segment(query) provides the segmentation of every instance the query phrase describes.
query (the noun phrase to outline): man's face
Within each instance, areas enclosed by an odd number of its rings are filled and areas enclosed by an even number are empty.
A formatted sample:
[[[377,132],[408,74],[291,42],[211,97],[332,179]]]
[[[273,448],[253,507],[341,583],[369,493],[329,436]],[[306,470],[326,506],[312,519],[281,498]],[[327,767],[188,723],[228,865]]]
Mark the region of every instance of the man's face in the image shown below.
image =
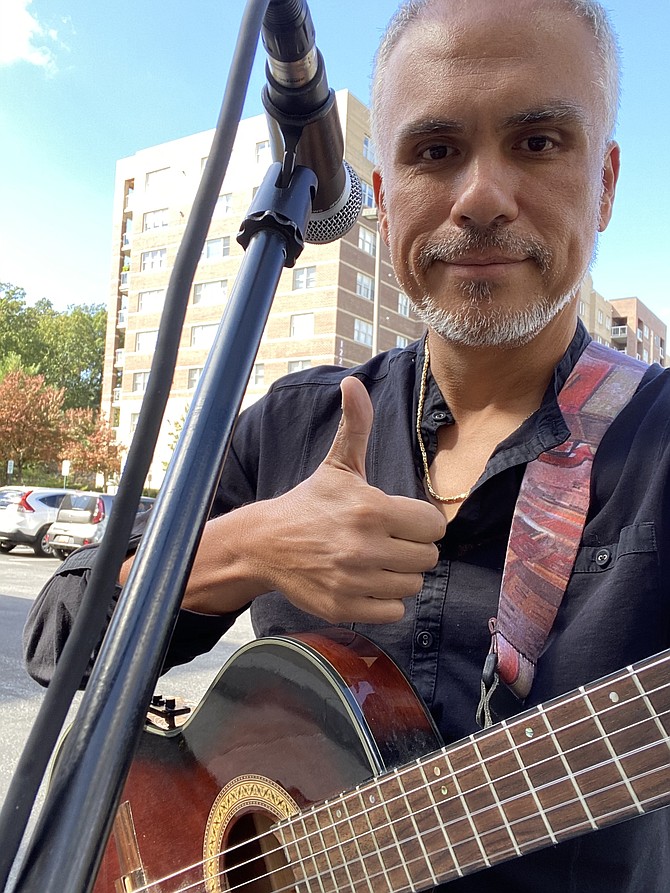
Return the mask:
[[[444,334],[466,333],[462,343],[514,343],[514,330],[529,325],[528,340],[573,296],[591,262],[597,234],[609,221],[618,171],[618,146],[605,143],[603,98],[594,81],[599,73],[594,39],[586,24],[573,15],[531,0],[453,0],[448,4],[434,3],[424,16],[410,26],[392,52],[381,95],[383,175],[374,174],[382,234],[389,245],[397,278],[417,307],[449,319]]]

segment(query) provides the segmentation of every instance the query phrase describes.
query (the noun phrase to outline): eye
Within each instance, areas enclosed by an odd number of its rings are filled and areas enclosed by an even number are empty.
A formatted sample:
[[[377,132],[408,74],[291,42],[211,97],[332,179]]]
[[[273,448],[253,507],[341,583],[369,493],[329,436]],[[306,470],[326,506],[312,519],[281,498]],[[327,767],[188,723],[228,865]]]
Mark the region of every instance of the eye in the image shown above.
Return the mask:
[[[556,148],[557,144],[555,140],[548,136],[544,135],[535,135],[522,139],[518,145],[523,149],[534,154],[542,154],[546,153],[552,149]]]
[[[454,152],[453,148],[445,145],[432,145],[420,151],[420,157],[425,160],[434,161],[441,160],[451,156]]]

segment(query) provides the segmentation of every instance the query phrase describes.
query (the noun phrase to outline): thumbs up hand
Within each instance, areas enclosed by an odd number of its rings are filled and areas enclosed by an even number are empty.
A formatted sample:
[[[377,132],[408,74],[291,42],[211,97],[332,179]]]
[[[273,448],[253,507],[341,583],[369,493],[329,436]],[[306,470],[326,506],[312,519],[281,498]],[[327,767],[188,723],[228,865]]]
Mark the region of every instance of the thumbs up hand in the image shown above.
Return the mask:
[[[332,622],[354,622],[381,623],[399,620],[404,613],[402,599],[417,593],[421,589],[423,572],[435,566],[439,555],[435,544],[445,533],[445,519],[436,507],[420,500],[388,495],[366,482],[365,459],[373,418],[373,407],[364,385],[352,376],[342,380],[342,418],[328,455],[312,476],[282,496],[233,512],[229,518],[249,509],[249,539],[254,555],[250,557],[257,591],[280,590],[298,608]]]

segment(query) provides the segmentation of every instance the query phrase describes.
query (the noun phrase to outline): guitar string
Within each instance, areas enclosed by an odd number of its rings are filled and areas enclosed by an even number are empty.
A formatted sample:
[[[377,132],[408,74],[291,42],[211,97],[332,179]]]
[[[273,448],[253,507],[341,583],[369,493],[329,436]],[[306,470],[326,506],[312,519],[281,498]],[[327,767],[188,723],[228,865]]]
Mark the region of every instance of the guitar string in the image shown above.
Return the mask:
[[[520,751],[525,746],[529,746],[534,743],[537,743],[551,736],[551,734],[558,734],[570,728],[587,721],[592,722],[593,716],[586,716],[563,727],[549,730],[551,732],[544,733],[530,741],[523,741],[515,747],[505,750],[493,755],[493,758],[499,758],[506,755]],[[628,705],[642,698],[650,696],[668,686],[662,686],[658,688],[630,698],[620,706]],[[352,822],[365,812],[360,814],[346,817],[342,822],[332,822],[332,815],[329,817],[330,828],[336,828],[338,824],[347,823]],[[430,784],[415,789],[406,791],[404,794],[396,798],[392,798],[387,801],[390,805],[394,799],[401,799],[405,796],[410,796],[427,787],[430,788]],[[623,732],[645,722],[653,721],[653,716],[651,715],[629,726],[615,731],[619,732]],[[425,768],[433,760],[440,759],[446,751],[437,751],[432,760],[427,760],[417,761],[417,765],[421,764]],[[577,748],[562,752],[564,756],[579,748],[584,747],[603,740],[599,737],[590,741],[581,743]],[[326,804],[304,814],[307,817],[325,809],[331,808],[334,802],[326,801]],[[553,759],[557,759],[558,753],[553,755],[534,764],[528,766],[524,766],[525,770],[529,771],[547,761]],[[479,789],[491,790],[492,785],[488,783],[483,785],[473,788],[464,793],[469,797]],[[611,687],[613,680],[609,680],[607,684],[605,683],[590,690],[588,694],[592,696],[598,692],[596,690]],[[465,772],[470,768],[481,768],[482,761],[478,761],[468,766],[464,766],[459,769],[457,774]],[[454,747],[449,749],[448,753],[453,756],[455,752],[459,749],[465,748],[470,746],[467,739],[458,747]],[[508,731],[513,732],[516,726],[523,725],[523,721],[517,718],[514,722],[508,723]],[[500,783],[506,778],[519,774],[524,770],[520,769],[508,775],[494,779],[494,783]],[[612,709],[616,709],[618,705],[609,705],[605,709],[597,712],[596,715],[600,717]],[[414,771],[415,767],[413,763],[397,772],[397,776],[401,776],[403,772],[407,772]],[[510,798],[506,801],[501,801],[501,805],[511,802],[521,796],[529,796],[529,792],[527,791],[513,798]],[[395,778],[396,776],[391,776],[387,777],[380,777],[378,787],[387,782]],[[545,715],[552,710],[565,705],[568,701],[563,701],[562,703],[545,710]],[[458,797],[452,797],[440,802],[442,807],[451,800],[456,801],[462,798]],[[568,776],[549,783],[552,784],[563,783],[568,780]],[[196,863],[195,865],[185,869],[180,869],[180,872],[186,872],[204,863]],[[360,794],[360,789],[351,793],[348,797],[349,798]],[[594,771],[601,766],[593,766],[583,771]],[[497,809],[497,804],[493,804],[484,810]],[[317,834],[321,834],[323,829],[319,829],[319,832],[310,832],[310,836]],[[481,736],[476,739],[479,742],[483,741],[486,736]],[[624,759],[631,754],[620,755],[619,759]],[[611,765],[615,760],[608,760],[605,765]],[[541,791],[545,786],[533,789],[537,792]],[[442,825],[433,830],[438,830],[444,827],[448,827],[449,823],[446,826]],[[343,803],[347,797],[344,797],[336,802]],[[227,853],[233,852],[236,847],[228,849]],[[581,698],[581,696],[575,694],[574,699]],[[599,792],[595,791],[589,793],[589,796]],[[319,856],[320,852],[315,852],[313,856]],[[281,824],[291,823],[292,819],[290,819],[286,822]],[[526,723],[530,719],[526,715],[525,719]],[[295,844],[302,841],[296,838]],[[660,742],[656,742],[651,746],[656,746]],[[428,829],[423,833],[428,833],[432,829]],[[219,858],[220,854],[211,858]],[[472,813],[473,817],[479,813]],[[575,798],[575,803],[580,798]],[[574,801],[568,801],[565,805]],[[373,808],[379,808],[378,804]],[[259,835],[258,839],[265,835]],[[245,845],[253,841],[247,841]],[[647,667],[643,669],[649,669],[652,667]],[[163,879],[167,881],[170,877]],[[439,779],[443,782],[446,779]],[[619,785],[623,782],[616,782]],[[462,821],[461,818],[455,821]],[[438,783],[436,778],[434,783]],[[432,806],[426,808],[430,810]],[[279,846],[278,850],[283,850]],[[621,681],[626,678],[624,676]],[[450,780],[448,776],[446,780]],[[606,819],[606,816],[601,817]],[[656,714],[660,716],[663,714]],[[452,781],[454,776],[452,775]]]
[[[366,870],[365,880],[369,882],[379,877],[386,876],[395,871],[404,870],[410,880],[410,874],[405,868],[419,862],[420,866],[427,865],[425,857],[419,856],[408,859],[404,857],[393,865],[387,866],[382,858],[384,853],[389,851],[396,856],[401,856],[399,848],[404,844],[414,842],[416,834],[398,841],[397,845],[390,844],[365,854],[361,852],[359,856],[349,860],[347,864],[358,863],[367,870],[366,860],[377,858],[383,870],[370,873]],[[316,865],[316,857],[322,857],[328,859],[328,851],[337,848],[341,849],[341,844],[336,844],[312,855],[296,860],[289,860],[286,866],[282,869],[274,869],[245,880],[241,884],[225,887],[226,893],[233,893],[237,890],[245,888],[251,883],[271,878],[282,871],[291,870],[294,865],[312,862]],[[469,873],[471,869],[481,868],[486,864],[483,856],[468,862],[457,861],[452,854],[453,847],[445,846],[431,853],[436,858],[446,852],[453,863],[453,867],[441,872],[440,884],[453,879],[457,876]],[[324,874],[330,874],[335,882],[335,872],[345,870],[342,865],[317,874],[309,875],[305,872],[304,877],[298,877],[287,886],[281,887],[273,887],[273,893],[283,893],[294,890],[304,884],[308,884],[312,881],[318,880],[322,890]],[[500,831],[504,831],[509,834],[507,825],[503,823],[482,833],[477,833],[456,842],[454,846],[459,847],[469,843],[479,841],[485,837]],[[490,864],[505,861],[508,856],[519,856],[515,846],[511,845],[506,849],[498,849],[495,853],[487,857]],[[524,854],[544,845],[551,841],[551,837],[547,832],[540,836],[530,840],[523,840]],[[140,893],[154,889],[160,889],[165,880],[170,880],[185,872],[181,871],[163,879],[152,882],[144,887],[136,888],[135,893]],[[588,823],[585,818],[574,824],[563,828],[561,833],[570,833],[584,827]],[[188,893],[197,889],[202,889],[203,880],[199,879],[187,887],[180,886],[180,893]],[[443,833],[450,823],[436,825],[420,832],[424,835],[431,833]],[[401,893],[403,889],[412,890],[417,890],[417,883],[423,884],[423,881],[411,881],[406,888],[401,885],[393,885],[394,893]],[[630,778],[629,781],[633,782],[654,775],[662,769],[653,769]],[[589,796],[600,794],[621,786],[624,782],[620,781],[615,784],[591,792]],[[610,818],[626,812],[631,806],[614,810],[601,816],[602,819]],[[267,853],[234,867],[238,869],[250,866],[261,858],[265,858]],[[537,814],[520,818],[509,823],[509,828],[519,824],[530,818],[537,818]],[[643,807],[658,799],[659,795],[644,798],[639,802]],[[578,798],[543,811],[547,813],[560,808],[572,802],[577,802]],[[363,833],[359,839],[368,835],[375,835],[384,826]],[[227,873],[225,869],[212,876],[212,881],[222,877]],[[434,885],[434,880],[426,877],[426,890]],[[642,748],[624,755],[623,757],[633,756],[647,748]],[[356,844],[356,839],[350,838],[343,844]],[[190,870],[197,869],[205,863],[195,863]],[[487,810],[481,810],[470,814],[476,816]],[[283,852],[283,848],[279,847],[277,851]],[[356,882],[352,880],[351,890]],[[505,804],[510,801],[500,801]],[[464,817],[457,821],[464,821]],[[434,807],[425,807],[429,810]]]
[[[575,726],[583,722],[592,720],[592,717],[588,716],[575,721],[561,728],[553,729],[554,734],[560,733],[565,730]],[[667,685],[659,687],[658,689],[648,691],[641,695],[638,695],[625,701],[624,704],[630,704],[641,698],[648,697],[656,692],[661,690],[667,687]],[[534,742],[529,741],[522,741],[519,745],[506,751],[502,751],[498,754],[494,757],[498,757],[517,752],[525,745],[529,745]],[[324,805],[319,805],[314,809],[307,813],[304,813],[305,816],[314,815],[323,810],[331,807],[333,802],[326,801]],[[478,761],[469,765],[459,768],[459,773],[464,773],[469,768],[474,768],[481,767],[481,761]],[[424,765],[428,765],[432,761],[436,760],[442,757],[447,752],[445,748],[442,752],[438,751],[433,756],[431,760],[426,760]],[[454,747],[449,749],[448,753],[452,755],[459,749],[464,749],[469,746],[467,738],[460,746],[459,748]],[[640,724],[640,722],[649,722],[653,718],[651,715],[645,719],[616,731],[621,732]],[[616,705],[611,705],[596,714],[598,716],[604,715],[607,712],[612,709],[616,709]],[[518,775],[520,770],[515,770],[516,771],[507,776],[502,776],[494,781],[501,782],[506,778]],[[578,749],[591,743],[596,743],[603,739],[599,737],[583,744],[582,744],[572,750]],[[379,777],[377,787],[380,788],[383,783],[391,780],[391,777]],[[508,730],[513,731],[515,725],[523,725],[523,721],[508,723]],[[415,764],[411,764],[403,769],[406,772],[413,771]],[[543,738],[549,737],[550,732],[546,735],[542,735],[532,740],[535,742],[539,741]],[[525,770],[529,770],[547,760],[543,760],[536,764],[530,765]],[[480,785],[478,789],[490,789],[491,785],[490,784]],[[415,793],[422,789],[421,787],[411,791],[407,791],[408,795]],[[474,788],[466,792],[469,795],[473,794],[478,788]],[[348,797],[354,796],[361,792],[358,790],[352,792]],[[337,801],[338,802],[343,803],[346,798],[345,796]],[[345,821],[359,817],[355,815],[344,820]],[[229,853],[234,851],[237,847],[232,847],[227,852]],[[187,871],[196,866],[192,866],[186,869],[182,869],[179,871]],[[590,691],[591,696],[596,693],[595,688]],[[332,824],[332,816],[329,820],[332,828],[336,826]],[[480,736],[477,740],[480,741],[484,740],[484,736]],[[589,767],[588,772],[599,767]],[[573,751],[569,750],[564,752],[564,756]],[[255,839],[259,840],[265,835],[260,835]],[[547,759],[555,759],[557,755],[554,755]],[[391,798],[387,803],[392,803],[394,798]],[[604,683],[600,688],[605,688],[607,687]],[[554,705],[554,707],[559,707],[563,705],[559,704],[558,705]],[[527,792],[520,796],[528,796]],[[245,843],[247,844],[252,842],[253,839]],[[204,863],[196,863],[198,866]],[[460,798],[449,798],[456,800]],[[545,710],[545,714],[550,711]],[[565,781],[567,779],[561,779],[561,781]],[[283,848],[280,847],[277,849],[281,850]],[[611,686],[612,680],[609,680]],[[443,801],[443,804],[447,802],[449,801]],[[366,813],[361,813],[358,815],[362,815]],[[218,858],[218,856],[214,856],[213,858]],[[290,823],[291,819],[286,822]],[[302,841],[296,840],[297,843]],[[417,761],[418,765],[421,761]],[[526,721],[529,719],[526,716]],[[240,844],[240,846],[245,845],[245,844]],[[614,762],[610,760],[609,763]]]

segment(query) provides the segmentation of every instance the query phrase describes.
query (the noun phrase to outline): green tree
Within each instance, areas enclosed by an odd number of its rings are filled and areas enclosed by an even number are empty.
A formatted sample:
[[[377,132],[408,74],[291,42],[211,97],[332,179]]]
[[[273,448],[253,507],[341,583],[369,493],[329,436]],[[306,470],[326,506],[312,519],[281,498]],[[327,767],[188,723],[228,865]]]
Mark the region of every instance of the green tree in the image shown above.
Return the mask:
[[[6,283],[0,283],[0,369],[4,360],[12,354],[21,358],[22,368],[39,372],[47,385],[65,389],[64,404],[66,408],[81,407],[96,407],[100,404],[106,325],[106,310],[103,304],[72,305],[64,312],[57,311],[48,299],[42,298],[32,306],[27,305],[25,289]]]

